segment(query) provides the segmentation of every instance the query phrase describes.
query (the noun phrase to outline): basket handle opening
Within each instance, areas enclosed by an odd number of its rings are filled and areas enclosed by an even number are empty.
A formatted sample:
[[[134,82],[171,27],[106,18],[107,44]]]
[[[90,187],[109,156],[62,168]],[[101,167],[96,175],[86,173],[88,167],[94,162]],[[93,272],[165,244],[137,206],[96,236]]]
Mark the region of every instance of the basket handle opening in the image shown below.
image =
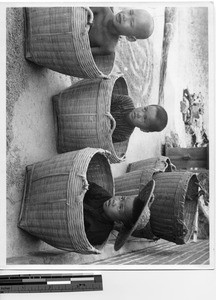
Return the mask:
[[[93,24],[94,16],[93,12],[92,11],[89,7],[82,7],[87,11],[88,15],[88,19],[87,23],[88,25],[92,25]]]
[[[78,202],[83,200],[82,199],[82,198],[88,189],[89,185],[89,184],[85,175],[83,174],[77,174],[77,176],[81,177],[82,183],[82,189],[80,195],[77,195],[76,199]]]
[[[110,112],[106,112],[105,115],[110,119],[111,123],[110,134],[112,135],[116,127],[116,122],[114,118],[113,117]]]

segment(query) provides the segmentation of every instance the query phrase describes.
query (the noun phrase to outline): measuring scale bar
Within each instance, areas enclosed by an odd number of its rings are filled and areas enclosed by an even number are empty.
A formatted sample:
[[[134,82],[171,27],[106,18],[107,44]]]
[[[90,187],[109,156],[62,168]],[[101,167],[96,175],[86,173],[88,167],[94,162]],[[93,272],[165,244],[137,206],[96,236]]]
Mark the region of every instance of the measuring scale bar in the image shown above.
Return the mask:
[[[18,275],[0,276],[0,293],[38,293],[53,292],[92,291],[103,290],[102,281],[102,275],[71,275],[67,274],[59,275],[34,275]]]

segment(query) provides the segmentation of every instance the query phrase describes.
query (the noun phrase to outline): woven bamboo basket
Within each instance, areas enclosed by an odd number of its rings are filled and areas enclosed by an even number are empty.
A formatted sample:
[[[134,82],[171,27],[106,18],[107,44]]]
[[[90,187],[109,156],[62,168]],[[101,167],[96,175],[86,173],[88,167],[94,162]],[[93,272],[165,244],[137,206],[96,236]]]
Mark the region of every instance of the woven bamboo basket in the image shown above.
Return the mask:
[[[171,173],[158,173],[153,176],[156,182],[155,189],[155,198],[151,208],[151,214],[150,223],[153,232],[156,236],[177,244],[184,244],[188,242],[194,230],[194,224],[198,203],[198,194],[199,184],[197,176],[191,172],[173,172]]]
[[[153,178],[155,181],[154,200],[149,211],[151,212],[150,222],[147,227],[133,233],[133,236],[154,239],[155,237],[164,239],[179,244],[184,244],[189,240],[193,232],[194,220],[198,203],[198,180],[195,174],[190,172],[152,172],[152,170],[146,170],[144,171],[139,170],[127,173],[119,177],[115,178],[115,195],[138,195],[140,189],[147,184],[147,182]]]
[[[143,160],[137,161],[129,164],[126,172],[136,171],[137,170],[150,169],[160,170],[165,172],[169,172],[173,170],[175,170],[175,166],[171,163],[170,158],[165,156],[157,156],[159,157],[154,157]]]
[[[135,162],[128,165],[126,173],[120,176],[115,178],[115,187],[117,195],[137,195],[140,189],[140,185],[144,186],[152,179],[154,174],[158,172],[172,172],[174,168],[169,158],[164,156],[158,156],[160,157],[155,157]]]
[[[110,163],[117,163],[124,160],[128,144],[128,141],[113,143],[112,140],[112,135],[116,125],[114,119],[110,113],[111,99],[112,93],[128,95],[127,84],[123,76],[111,76],[110,79],[84,79],[76,83],[67,89],[58,94],[53,97],[54,116],[55,122],[57,146],[58,153],[77,150],[87,147],[100,148],[107,150],[111,152],[110,159]]]
[[[83,199],[88,186],[88,181],[94,182],[101,186],[113,196],[113,179],[109,162],[107,156],[108,152],[101,149],[86,148],[79,151],[70,152],[55,156],[53,158],[27,166],[26,171],[26,177],[23,197],[18,224],[18,227],[39,238],[49,244],[57,248],[67,251],[72,251],[84,254],[99,254],[106,243],[106,241],[101,245],[91,245],[87,238],[85,231],[83,211]]]
[[[90,28],[88,24],[89,20],[94,17],[92,11],[86,7],[44,7],[42,8],[37,7],[33,8],[24,8],[25,25],[26,47],[26,58],[31,61],[37,64],[61,73],[72,76],[83,78],[95,78],[99,77],[106,78],[111,72],[114,66],[115,54],[99,56],[93,57],[91,50],[88,32]]]

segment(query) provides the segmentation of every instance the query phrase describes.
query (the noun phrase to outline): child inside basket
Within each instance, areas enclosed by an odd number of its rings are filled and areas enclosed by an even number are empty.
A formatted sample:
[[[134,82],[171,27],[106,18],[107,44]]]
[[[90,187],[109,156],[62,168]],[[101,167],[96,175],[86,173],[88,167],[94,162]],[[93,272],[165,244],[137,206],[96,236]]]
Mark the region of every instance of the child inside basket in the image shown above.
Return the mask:
[[[138,224],[143,227],[148,223],[150,216],[149,206],[150,202],[153,198],[153,191],[155,183],[152,179],[140,192],[138,196],[112,196],[104,189],[100,186],[92,182],[89,184],[89,188],[85,195],[83,203],[84,207],[84,224],[87,238],[92,245],[101,245],[106,241],[110,233],[114,228],[115,222],[121,223],[121,229],[116,239],[114,249],[118,250],[122,247],[126,240],[136,228]]]
[[[146,132],[162,131],[166,127],[168,120],[167,113],[163,107],[159,105],[151,105],[140,107],[135,108],[133,101],[129,96],[125,95],[121,95],[113,94],[111,100],[111,114],[114,118],[116,122],[116,127],[113,133],[112,137],[113,143],[117,142],[121,142],[129,139],[130,136],[133,132],[136,127],[140,128],[141,131]]]
[[[136,41],[136,39],[146,39],[152,34],[154,27],[154,22],[152,17],[146,10],[136,9],[125,9],[121,11],[115,15],[110,7],[90,7],[94,15],[94,20],[89,32],[90,44],[93,56],[102,55],[108,55],[115,52],[115,48],[121,35],[126,36],[127,40],[131,42]]]

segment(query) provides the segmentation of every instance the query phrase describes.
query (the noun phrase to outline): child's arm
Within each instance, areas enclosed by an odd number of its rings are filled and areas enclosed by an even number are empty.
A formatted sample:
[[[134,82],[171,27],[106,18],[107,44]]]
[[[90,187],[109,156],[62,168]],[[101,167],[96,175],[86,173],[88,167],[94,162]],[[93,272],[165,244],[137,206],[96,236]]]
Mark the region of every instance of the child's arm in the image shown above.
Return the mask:
[[[102,7],[90,7],[90,8],[94,14],[97,13],[99,13],[103,11],[105,9]]]
[[[112,53],[111,51],[107,50],[105,50],[101,47],[91,47],[92,55],[95,56],[104,55],[108,55]]]
[[[85,203],[89,204],[90,199],[96,200],[96,199],[100,200],[100,199],[105,201],[110,199],[112,196],[107,190],[99,185],[93,182],[89,182],[89,188],[86,193],[85,196]]]
[[[112,7],[90,7],[90,8],[94,14],[96,14],[100,13],[105,15],[105,17],[108,13],[112,12],[113,15],[114,13],[114,11]]]

